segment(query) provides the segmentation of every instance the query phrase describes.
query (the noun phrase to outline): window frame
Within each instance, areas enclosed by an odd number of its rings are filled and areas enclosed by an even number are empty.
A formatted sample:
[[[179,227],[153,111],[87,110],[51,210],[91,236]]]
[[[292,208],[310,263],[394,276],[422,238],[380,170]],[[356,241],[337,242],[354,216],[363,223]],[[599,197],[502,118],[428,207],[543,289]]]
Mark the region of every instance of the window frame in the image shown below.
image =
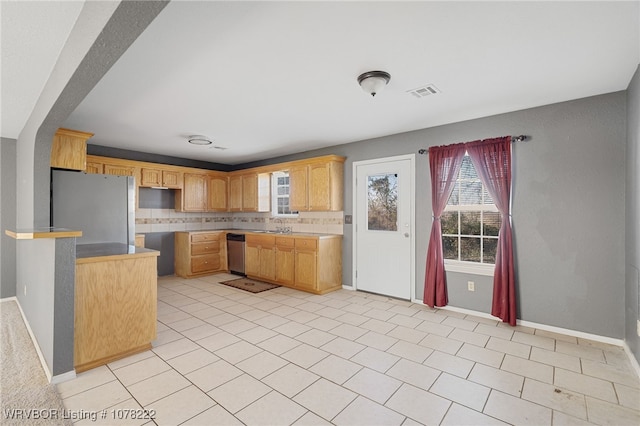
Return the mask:
[[[483,252],[483,239],[488,238],[498,240],[498,236],[488,235],[484,235],[484,221],[480,221],[480,234],[476,235],[464,234],[461,233],[460,213],[467,212],[481,212],[481,216],[485,212],[500,213],[494,203],[490,204],[485,204],[486,185],[478,178],[480,185],[481,197],[480,204],[465,204],[449,205],[448,202],[443,211],[443,215],[447,212],[456,212],[458,215],[458,234],[446,234],[442,231],[442,238],[446,237],[469,238],[478,238],[480,241],[481,256]],[[461,245],[458,243],[458,259],[444,259],[445,271],[488,276],[493,276],[495,269],[495,263],[491,263],[468,261],[460,260],[461,254]],[[456,180],[456,187],[462,182],[476,181],[476,179],[471,180],[461,178],[462,168],[458,173]],[[471,164],[475,171],[475,165]],[[466,152],[464,156],[469,156]]]
[[[285,186],[291,187],[289,171],[283,170],[282,171],[272,172],[271,175],[271,217],[282,217],[287,218],[298,217],[299,213],[298,211],[291,211],[290,206],[290,201],[288,205],[290,213],[279,213],[278,208],[278,199],[287,198],[285,199],[290,200],[290,192],[284,196],[278,194],[278,189],[281,185],[278,184],[278,177],[289,177],[289,184]]]

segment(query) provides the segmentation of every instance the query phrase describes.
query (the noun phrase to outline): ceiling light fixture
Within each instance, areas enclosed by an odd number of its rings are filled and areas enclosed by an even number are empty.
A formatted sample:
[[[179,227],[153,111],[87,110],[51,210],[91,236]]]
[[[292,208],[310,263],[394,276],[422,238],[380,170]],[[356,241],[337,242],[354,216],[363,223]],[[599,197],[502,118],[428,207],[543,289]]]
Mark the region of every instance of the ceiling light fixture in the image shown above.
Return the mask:
[[[373,97],[389,83],[391,77],[389,73],[382,71],[371,71],[361,74],[357,79],[359,84],[365,92],[369,94]]]
[[[211,145],[213,142],[207,136],[201,135],[192,135],[188,137],[188,141],[190,144],[199,145]]]

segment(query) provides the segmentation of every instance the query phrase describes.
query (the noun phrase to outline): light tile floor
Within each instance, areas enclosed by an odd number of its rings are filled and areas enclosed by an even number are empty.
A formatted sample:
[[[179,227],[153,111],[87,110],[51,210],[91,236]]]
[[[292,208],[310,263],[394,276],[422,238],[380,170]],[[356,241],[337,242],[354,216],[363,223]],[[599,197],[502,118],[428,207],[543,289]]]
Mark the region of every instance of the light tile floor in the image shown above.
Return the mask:
[[[495,321],[370,294],[343,290],[319,296],[282,287],[255,295],[217,283],[234,277],[222,274],[200,279],[160,278],[158,285],[158,334],[153,349],[77,375],[76,379],[57,385],[67,410],[106,411],[106,419],[82,420],[77,424],[236,425],[359,425],[474,425],[484,424],[549,425],[640,425],[640,382],[622,348],[520,326],[514,328]],[[130,418],[142,408],[155,411],[154,420]],[[126,421],[113,418],[129,416]]]

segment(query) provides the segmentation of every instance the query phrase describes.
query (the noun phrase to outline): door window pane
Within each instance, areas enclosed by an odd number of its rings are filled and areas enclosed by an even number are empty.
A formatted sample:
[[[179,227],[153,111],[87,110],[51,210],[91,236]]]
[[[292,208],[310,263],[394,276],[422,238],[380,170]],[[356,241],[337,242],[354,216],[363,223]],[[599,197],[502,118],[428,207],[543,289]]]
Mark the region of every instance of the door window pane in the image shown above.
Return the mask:
[[[397,205],[398,197],[397,174],[384,174],[384,175],[367,176],[368,194],[368,230],[397,231]]]

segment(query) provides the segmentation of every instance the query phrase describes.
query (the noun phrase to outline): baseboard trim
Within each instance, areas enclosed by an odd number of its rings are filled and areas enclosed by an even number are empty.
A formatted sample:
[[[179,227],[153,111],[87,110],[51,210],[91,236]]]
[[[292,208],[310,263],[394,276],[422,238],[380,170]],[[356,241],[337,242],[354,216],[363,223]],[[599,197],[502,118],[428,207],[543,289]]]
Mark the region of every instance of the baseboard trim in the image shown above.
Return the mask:
[[[515,324],[527,327],[534,328],[542,330],[586,339],[621,347],[624,346],[624,340],[612,338],[608,337],[564,328],[518,319]],[[451,306],[436,307],[437,309],[446,310],[493,320],[501,321],[501,319],[487,313]],[[423,301],[415,300],[412,302],[424,305]]]
[[[352,286],[342,285],[342,289],[345,290],[352,291],[357,290]]]
[[[626,354],[630,362],[638,377],[640,377],[640,365],[625,340],[612,338],[579,331],[522,320],[517,320],[516,323],[518,325],[571,336],[608,344],[624,348]],[[450,306],[443,306],[436,309],[447,310],[493,320],[501,321],[500,318],[495,317],[487,313],[461,308]],[[426,306],[421,300],[414,299],[412,302]]]
[[[42,352],[28,321],[26,316],[17,297],[13,296],[15,297],[5,298],[0,300],[1,302],[12,300],[16,301],[18,307],[29,335],[33,343],[41,364],[46,376],[49,383],[52,383],[52,374],[46,362]]]
[[[75,370],[71,370],[71,371],[53,376],[51,382],[53,384],[57,384],[71,380],[75,379],[76,377],[76,372]]]
[[[640,377],[640,365],[634,355],[627,343],[625,340],[623,346],[631,364],[635,371],[638,377]]]

